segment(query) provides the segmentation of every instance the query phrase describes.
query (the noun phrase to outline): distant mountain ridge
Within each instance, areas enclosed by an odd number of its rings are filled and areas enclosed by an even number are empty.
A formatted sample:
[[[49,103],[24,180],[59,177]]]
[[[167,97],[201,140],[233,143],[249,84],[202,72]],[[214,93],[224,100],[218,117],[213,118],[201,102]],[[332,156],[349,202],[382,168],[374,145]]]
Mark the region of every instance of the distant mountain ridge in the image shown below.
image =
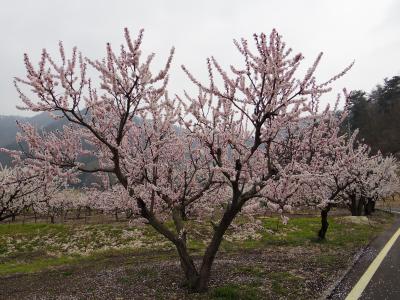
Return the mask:
[[[19,130],[16,122],[29,123],[39,129],[45,129],[48,131],[52,131],[58,129],[62,129],[63,124],[66,124],[66,120],[62,119],[56,120],[51,117],[48,113],[44,112],[31,117],[13,116],[8,116],[0,115],[0,147],[5,148],[12,150],[19,150],[20,148],[16,141],[16,135]],[[0,153],[0,162],[3,166],[7,166],[11,164],[11,158],[7,155],[3,153]]]
[[[44,128],[57,121],[53,119],[46,113],[41,113],[31,117],[13,116],[8,116],[0,115],[0,147],[7,147],[7,146],[15,143],[16,132],[18,132],[17,121],[30,123],[31,124],[38,128]]]

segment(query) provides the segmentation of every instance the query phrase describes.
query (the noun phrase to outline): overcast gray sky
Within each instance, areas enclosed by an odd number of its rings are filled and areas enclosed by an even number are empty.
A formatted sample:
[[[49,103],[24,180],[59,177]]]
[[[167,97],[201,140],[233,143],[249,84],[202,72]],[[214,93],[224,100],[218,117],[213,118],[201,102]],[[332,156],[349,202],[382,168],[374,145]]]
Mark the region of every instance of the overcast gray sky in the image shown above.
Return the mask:
[[[58,41],[63,39],[65,48],[70,48],[75,45],[87,56],[94,58],[104,57],[105,43],[110,42],[116,47],[123,42],[123,28],[128,27],[134,36],[140,28],[145,28],[144,51],[157,53],[158,63],[163,63],[171,46],[176,46],[176,54],[171,74],[170,93],[181,93],[182,89],[191,86],[179,66],[183,63],[200,78],[206,75],[205,58],[213,54],[224,66],[239,61],[231,39],[243,37],[251,39],[254,32],[270,32],[272,28],[276,28],[289,46],[306,57],[306,63],[310,64],[320,51],[325,52],[318,74],[321,81],[341,70],[355,58],[356,64],[348,75],[336,84],[334,88],[362,89],[368,91],[384,78],[400,74],[400,1],[392,0],[367,1],[343,0],[309,0],[297,1],[237,0],[212,1],[144,0],[140,1],[66,0],[14,0],[0,2],[0,114],[24,114],[14,107],[20,103],[12,83],[12,77],[24,75],[22,55],[26,51],[37,62],[41,48],[45,47],[51,52],[56,53]]]

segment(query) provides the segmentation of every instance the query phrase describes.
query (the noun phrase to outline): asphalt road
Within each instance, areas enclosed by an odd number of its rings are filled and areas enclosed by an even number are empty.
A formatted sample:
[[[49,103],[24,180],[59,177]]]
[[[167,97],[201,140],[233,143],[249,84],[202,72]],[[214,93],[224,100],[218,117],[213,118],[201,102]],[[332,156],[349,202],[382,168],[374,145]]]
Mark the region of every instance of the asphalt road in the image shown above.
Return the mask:
[[[387,299],[400,300],[400,238],[398,238],[387,255],[386,256],[369,283],[366,288],[363,292],[360,299]]]
[[[400,236],[395,242],[372,277],[368,284],[362,293],[360,299],[365,300],[369,299],[378,300],[400,300]],[[373,241],[371,243],[365,250],[353,268],[349,272],[328,298],[329,299],[345,299],[355,285],[368,268],[372,262],[386,244],[400,227],[400,213],[399,216],[391,228]]]

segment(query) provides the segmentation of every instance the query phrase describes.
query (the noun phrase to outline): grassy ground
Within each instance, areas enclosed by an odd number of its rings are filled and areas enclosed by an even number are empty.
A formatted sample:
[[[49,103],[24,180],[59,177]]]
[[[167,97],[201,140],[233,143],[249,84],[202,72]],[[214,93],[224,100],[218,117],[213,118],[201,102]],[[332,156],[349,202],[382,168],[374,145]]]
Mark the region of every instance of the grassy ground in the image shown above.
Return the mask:
[[[214,267],[208,295],[191,295],[178,286],[182,279],[174,248],[149,227],[130,227],[125,224],[71,225],[49,224],[0,224],[0,280],[4,283],[0,293],[0,298],[12,298],[16,299],[41,297],[50,298],[61,296],[69,298],[98,298],[183,299],[316,299],[340,274],[347,266],[356,252],[392,222],[393,216],[378,211],[367,224],[354,224],[341,217],[331,218],[326,242],[318,242],[315,237],[321,221],[316,217],[293,217],[285,227],[277,218],[259,218],[257,230],[250,229],[246,220],[240,219],[228,233],[222,244]],[[196,258],[202,254],[211,229],[203,223],[192,222],[189,227],[189,248]]]

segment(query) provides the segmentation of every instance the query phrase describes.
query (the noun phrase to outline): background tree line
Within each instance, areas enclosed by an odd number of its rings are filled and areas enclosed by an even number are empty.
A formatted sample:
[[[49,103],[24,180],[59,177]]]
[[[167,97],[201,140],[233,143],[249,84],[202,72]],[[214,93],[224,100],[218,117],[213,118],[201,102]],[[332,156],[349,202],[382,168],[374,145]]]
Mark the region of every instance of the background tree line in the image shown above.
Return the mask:
[[[393,76],[391,79],[385,78],[383,84],[378,84],[368,95],[365,91],[357,90],[351,93],[350,99],[350,113],[346,122],[343,122],[344,130],[353,131],[359,128],[359,133],[358,138],[362,140],[371,147],[373,154],[379,150],[386,155],[391,153],[399,158],[400,154],[400,76]]]

